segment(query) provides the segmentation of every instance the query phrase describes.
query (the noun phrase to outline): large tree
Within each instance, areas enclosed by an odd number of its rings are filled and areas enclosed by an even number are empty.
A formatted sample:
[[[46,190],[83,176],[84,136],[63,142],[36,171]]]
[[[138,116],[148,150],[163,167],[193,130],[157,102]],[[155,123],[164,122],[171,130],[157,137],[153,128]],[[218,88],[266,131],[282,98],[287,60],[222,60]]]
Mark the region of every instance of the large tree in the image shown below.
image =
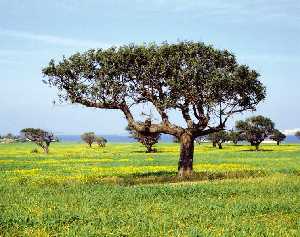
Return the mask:
[[[274,132],[274,124],[271,120],[271,119],[258,115],[260,116],[255,116],[248,118],[244,121],[241,120],[236,122],[236,127],[238,130],[244,137],[252,146],[255,146],[256,150],[258,150],[261,143],[262,142],[269,136]]]
[[[282,132],[277,129],[274,129],[273,133],[271,134],[270,139],[274,140],[275,142],[276,140],[277,145],[281,145],[279,144],[286,139],[286,135],[282,133]]]
[[[49,147],[52,142],[57,142],[58,140],[59,139],[55,137],[53,133],[37,128],[26,128],[21,130],[21,134],[27,139],[35,143],[43,149],[46,154],[50,153],[49,152]]]
[[[181,146],[178,168],[180,176],[190,175],[192,170],[194,146],[194,139],[223,129],[228,118],[234,114],[247,110],[255,110],[257,104],[265,98],[265,88],[259,80],[259,74],[245,65],[239,65],[234,55],[226,50],[219,50],[199,42],[180,42],[172,44],[165,43],[161,44],[136,45],[132,44],[106,49],[90,50],[84,53],[77,53],[68,58],[63,58],[59,63],[51,60],[48,66],[43,69],[43,74],[48,77],[44,82],[51,86],[58,88],[60,100],[101,109],[120,110],[124,114],[129,126],[137,132],[150,133],[161,133],[173,135],[180,140]],[[155,123],[148,120],[140,123],[132,112],[132,105],[139,105],[147,103],[154,107],[159,115],[159,121]],[[171,122],[168,115],[169,111],[177,111],[186,122],[186,126],[180,126]]]

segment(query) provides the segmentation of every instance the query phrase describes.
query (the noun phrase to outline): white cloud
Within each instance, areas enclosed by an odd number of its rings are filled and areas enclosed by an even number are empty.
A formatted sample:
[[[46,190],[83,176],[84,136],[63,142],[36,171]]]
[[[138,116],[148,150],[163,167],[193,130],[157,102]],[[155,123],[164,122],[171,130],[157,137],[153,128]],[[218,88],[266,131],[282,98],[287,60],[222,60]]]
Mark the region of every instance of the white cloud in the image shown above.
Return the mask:
[[[59,45],[74,47],[74,46],[78,47],[91,48],[97,47],[106,48],[112,46],[113,44],[90,40],[85,40],[68,38],[64,37],[57,36],[44,34],[39,34],[28,32],[18,31],[12,30],[0,29],[0,35],[11,37],[24,39],[43,42],[44,43]]]
[[[281,131],[286,135],[293,135],[298,131],[300,131],[300,128],[297,128],[293,129],[288,129]]]

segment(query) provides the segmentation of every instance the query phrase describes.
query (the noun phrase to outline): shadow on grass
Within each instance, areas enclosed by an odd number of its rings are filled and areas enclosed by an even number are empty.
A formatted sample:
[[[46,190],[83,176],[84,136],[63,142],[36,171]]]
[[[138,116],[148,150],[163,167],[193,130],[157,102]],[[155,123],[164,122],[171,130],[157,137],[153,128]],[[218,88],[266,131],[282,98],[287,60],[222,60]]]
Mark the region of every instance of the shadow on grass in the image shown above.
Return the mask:
[[[131,153],[135,154],[133,153],[146,154],[151,154],[166,153],[173,153],[178,151],[166,150],[158,150],[150,152],[142,151],[140,150],[136,150],[134,151],[129,152]]]
[[[101,184],[106,185],[129,186],[145,185],[168,184],[183,183],[187,182],[208,181],[220,180],[233,179],[254,178],[259,177],[263,177],[268,175],[267,171],[259,170],[242,170],[238,171],[212,171],[194,172],[192,176],[181,178],[183,177],[178,177],[177,172],[160,171],[156,172],[141,173],[137,173],[125,175],[117,176],[102,176],[98,175],[86,176],[83,178],[78,180],[71,177],[66,179],[58,179],[55,177],[49,177],[36,180],[35,179],[33,183],[36,185],[47,186],[53,186],[62,185],[64,186],[81,184],[86,185],[92,185]],[[32,185],[32,179],[27,176],[22,176],[18,178],[17,183],[20,185]]]
[[[258,170],[246,170],[242,171],[235,171],[213,172],[194,172],[192,176],[188,177],[178,177],[177,172],[164,172],[166,171],[143,173],[138,173],[130,175],[114,177],[92,177],[88,178],[87,183],[94,183],[109,184],[125,186],[130,186],[148,184],[157,184],[180,183],[189,182],[204,181],[208,181],[230,179],[239,179],[253,177],[262,177],[267,175],[266,171]]]
[[[247,149],[243,150],[236,151],[238,152],[270,152],[275,150],[272,149],[261,149],[257,150],[253,149]]]

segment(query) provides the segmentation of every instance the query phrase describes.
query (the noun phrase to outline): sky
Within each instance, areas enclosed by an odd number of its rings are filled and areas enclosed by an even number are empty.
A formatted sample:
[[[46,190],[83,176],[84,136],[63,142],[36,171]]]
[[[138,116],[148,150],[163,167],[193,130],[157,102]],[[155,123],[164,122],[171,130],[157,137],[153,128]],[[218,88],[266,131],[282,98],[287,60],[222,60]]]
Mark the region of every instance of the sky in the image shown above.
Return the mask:
[[[103,48],[130,43],[156,42],[186,40],[201,41],[221,49],[227,49],[235,54],[239,63],[246,64],[261,74],[261,81],[267,86],[267,97],[254,114],[246,113],[231,120],[229,126],[234,124],[235,119],[260,114],[271,118],[279,129],[292,131],[300,127],[300,77],[299,73],[300,63],[300,0],[211,0],[207,1],[191,0],[87,0],[83,1],[75,0],[0,0],[0,134],[15,133],[26,127],[37,127],[52,131],[57,134],[77,134],[87,131],[94,131],[99,134],[125,134],[126,121],[121,112],[86,108],[77,105],[61,104],[52,104],[56,97],[56,91],[43,84],[41,70],[53,58],[60,60],[63,55],[67,56],[93,48]],[[181,120],[174,115],[176,120]]]

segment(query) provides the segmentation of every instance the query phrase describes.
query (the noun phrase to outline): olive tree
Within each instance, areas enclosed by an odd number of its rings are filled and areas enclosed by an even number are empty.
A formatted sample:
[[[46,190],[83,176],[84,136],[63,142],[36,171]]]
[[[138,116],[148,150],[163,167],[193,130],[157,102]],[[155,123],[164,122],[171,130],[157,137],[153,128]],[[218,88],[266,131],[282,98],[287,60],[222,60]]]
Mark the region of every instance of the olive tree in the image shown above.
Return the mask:
[[[281,145],[279,144],[286,139],[286,135],[279,131],[280,130],[274,129],[273,133],[271,134],[270,139],[274,140],[275,142],[276,140],[277,145]]]
[[[52,142],[57,142],[58,140],[59,139],[55,137],[53,133],[45,131],[41,129],[37,128],[24,128],[26,129],[22,129],[21,132],[22,136],[23,136],[30,141],[35,143],[43,149],[46,154],[50,153],[49,152],[49,147]]]
[[[95,141],[99,147],[105,147],[107,142],[107,139],[103,138],[105,137],[97,136],[95,139]]]
[[[156,144],[156,142],[157,144],[160,138],[160,133],[154,133],[156,132],[148,133],[149,132],[144,133],[143,131],[141,132],[136,131],[132,129],[129,126],[125,129],[130,133],[130,137],[134,138],[136,140],[145,146],[147,150],[146,152],[149,153],[157,151],[151,147]]]
[[[232,143],[236,145],[236,143],[237,145],[239,141],[241,141],[245,140],[245,139],[241,133],[237,131],[231,130],[230,132],[229,130],[228,137],[228,141],[232,141]]]
[[[94,132],[86,132],[82,134],[81,137],[82,140],[89,145],[90,148],[92,145],[96,140],[96,136]]]
[[[178,166],[179,176],[191,175],[193,166],[194,138],[223,130],[227,121],[233,114],[248,110],[255,110],[257,104],[265,98],[265,88],[259,80],[259,74],[245,65],[238,64],[234,55],[226,50],[219,50],[199,42],[186,42],[136,45],[132,44],[104,49],[90,50],[84,53],[77,53],[58,62],[51,60],[48,66],[43,69],[43,73],[46,78],[44,82],[49,85],[57,88],[60,100],[95,108],[122,111],[130,127],[135,131],[147,134],[160,133],[172,135],[178,138],[181,145]],[[133,113],[132,105],[137,105],[149,104],[155,108],[160,120],[154,122],[147,120],[141,123]],[[181,126],[172,122],[169,118],[169,111],[176,111],[184,120],[187,125]]]
[[[222,143],[223,143],[229,140],[229,137],[227,132],[225,131],[221,131],[213,133],[212,133],[208,135],[208,140],[209,140],[213,143],[213,147],[216,147],[217,144],[219,149],[220,149],[224,148],[222,147]]]
[[[274,124],[271,120],[271,119],[258,115],[260,116],[255,116],[248,118],[244,121],[241,120],[236,122],[236,127],[238,130],[252,146],[255,146],[256,150],[258,150],[261,143],[262,142],[269,136],[273,133],[274,129]]]

